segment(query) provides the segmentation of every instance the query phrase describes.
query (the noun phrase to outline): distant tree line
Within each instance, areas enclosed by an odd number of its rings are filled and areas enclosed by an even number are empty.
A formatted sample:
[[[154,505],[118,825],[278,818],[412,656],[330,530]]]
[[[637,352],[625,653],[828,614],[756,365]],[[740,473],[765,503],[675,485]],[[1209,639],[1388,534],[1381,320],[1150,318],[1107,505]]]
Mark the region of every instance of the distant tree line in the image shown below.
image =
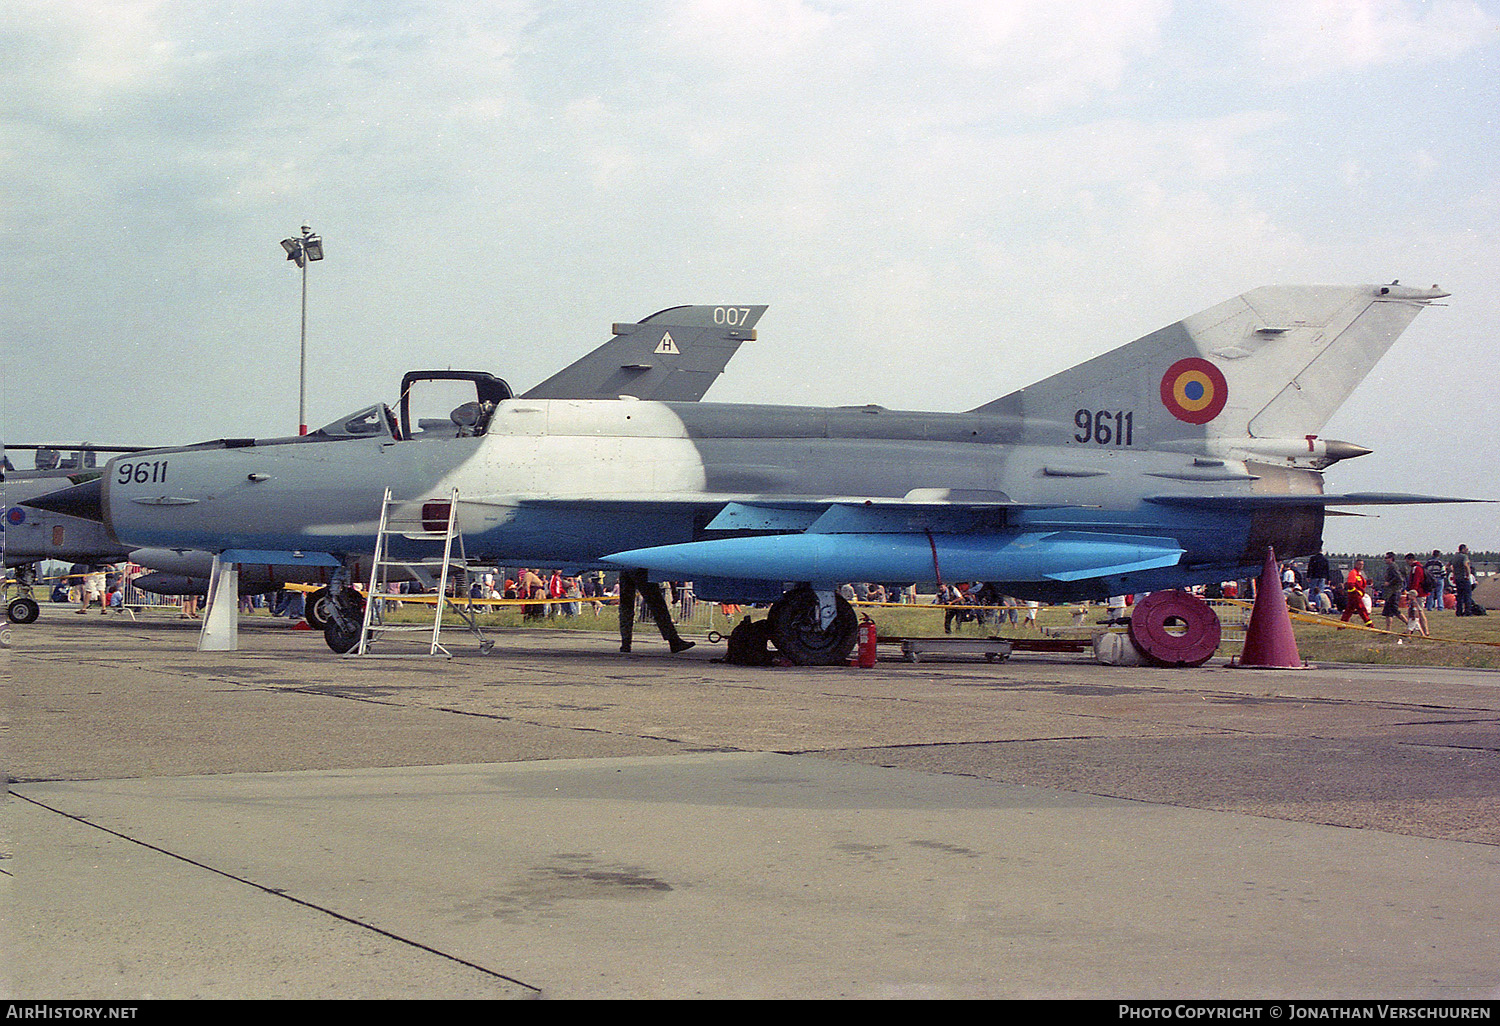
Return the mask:
[[[1483,573],[1500,571],[1500,551],[1476,551],[1470,550],[1469,557],[1476,571]],[[1351,565],[1355,559],[1365,559],[1367,567],[1384,560],[1385,552],[1391,550],[1384,550],[1377,553],[1326,553],[1329,559],[1342,566]],[[1397,551],[1398,559],[1410,551],[1423,560],[1431,556],[1432,549]],[[1458,553],[1454,550],[1442,552],[1442,558],[1445,563],[1450,563]]]

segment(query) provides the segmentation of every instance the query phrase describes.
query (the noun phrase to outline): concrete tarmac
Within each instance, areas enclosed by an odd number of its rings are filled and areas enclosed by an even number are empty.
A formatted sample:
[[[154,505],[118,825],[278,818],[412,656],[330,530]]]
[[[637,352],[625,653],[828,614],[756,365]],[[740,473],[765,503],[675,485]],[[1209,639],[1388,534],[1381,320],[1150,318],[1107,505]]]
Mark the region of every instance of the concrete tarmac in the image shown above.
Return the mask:
[[[704,644],[675,658],[654,638],[623,657],[609,634],[537,630],[502,633],[488,657],[461,633],[445,634],[456,659],[338,659],[313,635],[261,617],[243,620],[239,652],[197,653],[193,626],[171,619],[77,616],[47,605],[38,624],[14,629],[2,727],[11,789],[0,834],[0,885],[6,888],[0,988],[15,998],[318,997],[963,997],[1496,999],[1500,986],[1500,673],[1343,667],[1304,671],[1100,667],[1079,657],[1015,657],[1009,662],[882,662],[874,669],[744,669],[711,662],[723,647]]]

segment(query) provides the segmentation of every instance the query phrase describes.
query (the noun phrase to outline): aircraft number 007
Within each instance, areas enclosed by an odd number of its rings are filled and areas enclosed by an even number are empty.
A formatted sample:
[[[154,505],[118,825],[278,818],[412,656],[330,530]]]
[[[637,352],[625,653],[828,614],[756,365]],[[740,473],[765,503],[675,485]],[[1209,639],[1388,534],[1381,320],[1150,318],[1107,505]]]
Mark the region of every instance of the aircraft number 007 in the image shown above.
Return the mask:
[[[713,315],[715,324],[733,326],[741,325],[748,322],[752,311],[748,308],[716,307]]]
[[[1074,439],[1081,443],[1093,443],[1101,445],[1132,446],[1133,442],[1133,411],[1115,411],[1078,409],[1075,413],[1075,425],[1078,429]]]
[[[133,483],[137,484],[156,483],[161,483],[165,481],[168,461],[157,461],[153,462],[123,463],[119,466],[118,471],[117,483],[122,485]]]

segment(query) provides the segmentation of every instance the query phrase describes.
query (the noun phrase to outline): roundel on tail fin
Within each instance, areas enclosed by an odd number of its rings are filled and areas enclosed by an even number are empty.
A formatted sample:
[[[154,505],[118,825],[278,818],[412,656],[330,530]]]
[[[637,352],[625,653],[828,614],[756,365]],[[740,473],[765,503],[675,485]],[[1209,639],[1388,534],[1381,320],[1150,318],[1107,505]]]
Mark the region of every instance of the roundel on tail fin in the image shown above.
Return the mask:
[[[1160,393],[1162,403],[1173,416],[1182,421],[1193,424],[1205,424],[1213,420],[1222,410],[1228,398],[1227,382],[1218,368],[1208,361],[1197,357],[1180,359],[1169,367],[1161,380]]]

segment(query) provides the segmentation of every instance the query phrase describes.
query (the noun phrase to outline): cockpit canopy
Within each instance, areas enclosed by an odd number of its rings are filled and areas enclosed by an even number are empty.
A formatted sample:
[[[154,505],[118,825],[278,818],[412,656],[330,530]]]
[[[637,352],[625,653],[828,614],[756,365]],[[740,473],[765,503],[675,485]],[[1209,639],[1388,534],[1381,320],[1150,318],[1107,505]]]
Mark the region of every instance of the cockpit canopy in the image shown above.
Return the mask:
[[[499,403],[511,398],[513,393],[505,381],[485,372],[442,370],[408,372],[402,379],[400,401],[400,437],[404,439],[471,437],[485,435],[491,416]]]
[[[442,370],[409,372],[402,380],[399,419],[388,405],[378,403],[339,418],[311,432],[306,438],[322,440],[377,437],[395,440],[474,437],[484,435],[497,404],[513,396],[507,382],[484,372]]]

